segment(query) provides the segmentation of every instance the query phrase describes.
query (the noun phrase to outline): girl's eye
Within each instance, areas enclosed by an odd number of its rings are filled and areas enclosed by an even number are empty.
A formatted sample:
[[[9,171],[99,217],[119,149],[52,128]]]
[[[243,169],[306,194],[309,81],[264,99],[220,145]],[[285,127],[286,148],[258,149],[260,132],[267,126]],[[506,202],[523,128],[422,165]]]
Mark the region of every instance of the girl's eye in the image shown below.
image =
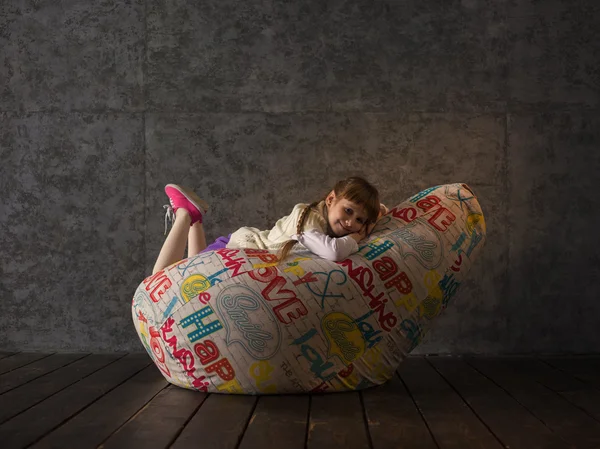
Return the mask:
[[[352,215],[352,211],[353,213],[352,209],[348,208],[346,208],[345,211],[348,215]]]
[[[363,224],[364,224],[364,220],[361,218],[359,218],[357,219],[358,223]]]

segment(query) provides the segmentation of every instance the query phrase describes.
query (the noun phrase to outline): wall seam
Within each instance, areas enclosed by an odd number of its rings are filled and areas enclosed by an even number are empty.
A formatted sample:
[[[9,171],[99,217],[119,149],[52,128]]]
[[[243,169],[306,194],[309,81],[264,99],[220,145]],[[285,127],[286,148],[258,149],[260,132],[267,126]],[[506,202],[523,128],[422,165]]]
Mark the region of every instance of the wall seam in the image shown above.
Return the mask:
[[[504,191],[506,200],[505,205],[506,221],[506,251],[505,278],[502,297],[504,304],[508,304],[510,293],[511,277],[510,273],[511,261],[511,250],[512,230],[510,216],[511,206],[510,166],[509,153],[509,149],[510,141],[509,130],[511,103],[511,86],[510,81],[513,68],[509,61],[511,51],[510,34],[508,28],[509,6],[505,5],[506,9],[504,11],[507,22],[503,30],[504,32],[503,37],[505,57],[504,101],[504,137],[503,154],[504,162],[503,179]],[[512,353],[512,344],[511,340],[513,335],[510,331],[511,326],[509,322],[511,318],[508,313],[504,322],[505,326],[504,333],[506,337],[502,345],[505,352]],[[506,348],[511,346],[511,350]]]
[[[146,74],[147,68],[146,64],[147,58],[147,50],[148,46],[147,39],[147,10],[148,0],[144,0],[143,16],[143,46],[142,69],[142,99],[143,103],[142,126],[142,151],[143,161],[142,165],[143,169],[143,202],[143,228],[143,278],[146,274],[146,268],[148,264],[147,255],[147,169],[147,153],[146,130],[147,101],[146,88]]]
[[[511,253],[512,227],[510,213],[512,204],[511,203],[511,189],[509,171],[510,173],[510,160],[509,155],[510,135],[509,131],[510,119],[510,114],[507,100],[507,102],[504,123],[504,162],[504,183],[506,195],[506,213],[507,239],[506,276],[504,291],[504,299],[506,302],[510,295],[511,276],[510,272],[511,262]],[[508,331],[511,326],[509,322],[511,316],[508,316],[505,323],[506,327],[507,335],[512,335]],[[511,346],[511,342],[509,341],[507,346]],[[508,352],[512,352],[511,348]]]

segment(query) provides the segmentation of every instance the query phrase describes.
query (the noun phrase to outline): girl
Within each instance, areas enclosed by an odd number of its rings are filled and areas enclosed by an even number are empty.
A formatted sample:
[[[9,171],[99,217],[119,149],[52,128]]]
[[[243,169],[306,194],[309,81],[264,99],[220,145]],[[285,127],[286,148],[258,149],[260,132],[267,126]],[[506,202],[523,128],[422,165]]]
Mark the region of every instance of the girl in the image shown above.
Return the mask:
[[[387,208],[379,202],[379,195],[377,189],[361,177],[350,177],[336,183],[333,189],[324,199],[310,204],[297,204],[289,215],[280,219],[271,230],[262,231],[251,227],[242,227],[227,238],[219,237],[214,243],[207,247],[202,222],[209,205],[188,189],[171,183],[166,186],[165,191],[170,201],[170,206],[166,206],[165,227],[169,218],[173,223],[172,229],[164,243],[153,270],[153,274],[183,259],[186,243],[188,247],[188,258],[201,252],[223,248],[251,248],[278,251],[279,259],[284,260],[296,244],[300,243],[317,255],[326,259],[335,261],[342,260],[358,250],[358,242],[370,233],[380,215],[387,212]]]

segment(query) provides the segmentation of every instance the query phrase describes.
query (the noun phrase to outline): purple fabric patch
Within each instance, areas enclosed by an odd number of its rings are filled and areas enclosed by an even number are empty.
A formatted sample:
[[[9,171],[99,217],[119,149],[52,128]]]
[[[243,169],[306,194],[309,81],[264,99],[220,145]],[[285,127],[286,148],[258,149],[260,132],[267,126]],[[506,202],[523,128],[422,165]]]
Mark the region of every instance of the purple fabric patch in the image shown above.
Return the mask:
[[[212,251],[225,248],[229,241],[231,236],[231,234],[230,233],[227,237],[223,236],[217,238],[213,243],[209,245],[202,251],[200,252]]]

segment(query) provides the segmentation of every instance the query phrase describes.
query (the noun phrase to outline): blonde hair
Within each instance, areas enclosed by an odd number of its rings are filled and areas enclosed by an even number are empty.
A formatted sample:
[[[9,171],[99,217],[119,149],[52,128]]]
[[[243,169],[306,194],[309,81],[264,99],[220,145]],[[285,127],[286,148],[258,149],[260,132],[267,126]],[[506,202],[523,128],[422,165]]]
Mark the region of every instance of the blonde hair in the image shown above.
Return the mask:
[[[371,184],[362,177],[354,176],[338,181],[334,186],[333,191],[337,199],[345,199],[363,207],[367,215],[366,226],[376,221],[379,213],[380,206],[378,190]],[[296,233],[301,235],[306,218],[311,210],[318,212],[316,206],[327,198],[328,193],[320,200],[312,203],[303,210],[299,218],[297,225]],[[295,240],[289,240],[284,245],[279,252],[278,257],[280,262],[287,258],[297,241]],[[325,217],[327,224],[327,228],[326,233],[331,237],[336,237],[330,227],[327,217],[327,210],[325,205]]]

